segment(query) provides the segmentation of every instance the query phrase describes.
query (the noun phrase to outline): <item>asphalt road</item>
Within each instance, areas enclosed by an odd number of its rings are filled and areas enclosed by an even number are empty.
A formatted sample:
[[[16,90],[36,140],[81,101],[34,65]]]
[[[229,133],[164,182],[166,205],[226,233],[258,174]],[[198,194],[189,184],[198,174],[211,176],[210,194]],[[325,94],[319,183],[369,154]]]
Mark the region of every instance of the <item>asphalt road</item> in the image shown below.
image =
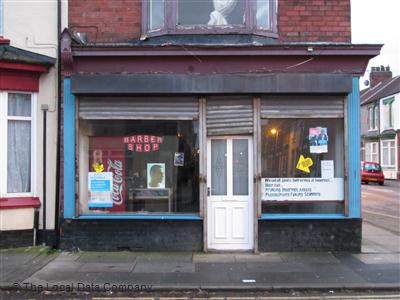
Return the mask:
[[[361,188],[362,198],[362,211],[364,220],[378,227],[395,232],[400,233],[400,183],[387,182],[383,187],[376,184],[367,184],[369,185],[362,184]]]

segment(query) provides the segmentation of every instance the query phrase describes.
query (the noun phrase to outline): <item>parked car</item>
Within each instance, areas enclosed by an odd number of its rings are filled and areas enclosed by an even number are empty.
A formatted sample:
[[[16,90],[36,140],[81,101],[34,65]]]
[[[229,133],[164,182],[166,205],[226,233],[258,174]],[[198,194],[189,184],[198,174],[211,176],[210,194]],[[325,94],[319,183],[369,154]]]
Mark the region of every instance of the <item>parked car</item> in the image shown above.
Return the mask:
[[[379,184],[380,185],[384,185],[384,175],[382,171],[382,169],[379,163],[373,162],[368,162],[362,161],[361,164],[361,182],[367,184],[370,182],[375,182]]]

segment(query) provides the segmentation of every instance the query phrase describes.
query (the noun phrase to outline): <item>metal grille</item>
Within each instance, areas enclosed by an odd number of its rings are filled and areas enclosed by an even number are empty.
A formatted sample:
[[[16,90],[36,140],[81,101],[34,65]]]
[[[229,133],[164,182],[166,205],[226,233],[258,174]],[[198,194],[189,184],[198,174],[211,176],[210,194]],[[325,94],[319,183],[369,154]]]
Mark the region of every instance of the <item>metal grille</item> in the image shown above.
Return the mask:
[[[253,132],[253,108],[251,99],[247,99],[239,98],[241,99],[227,97],[225,98],[220,97],[216,98],[207,99],[207,114],[206,118],[207,122],[207,135],[211,136],[233,134],[248,134]]]
[[[193,120],[198,119],[199,113],[199,106],[197,98],[175,98],[133,97],[129,98],[125,97],[108,98],[84,97],[79,99],[79,117],[82,119],[109,119],[140,120],[151,119],[174,120]]]
[[[344,118],[344,98],[339,96],[270,96],[262,99],[261,104],[261,117],[264,118]]]

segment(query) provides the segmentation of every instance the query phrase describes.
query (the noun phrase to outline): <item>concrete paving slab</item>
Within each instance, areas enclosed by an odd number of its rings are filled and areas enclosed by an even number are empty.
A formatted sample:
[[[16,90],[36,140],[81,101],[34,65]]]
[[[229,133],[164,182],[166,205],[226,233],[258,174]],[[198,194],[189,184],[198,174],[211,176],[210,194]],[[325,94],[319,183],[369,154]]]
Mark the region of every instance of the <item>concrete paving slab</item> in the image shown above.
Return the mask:
[[[247,271],[246,263],[241,263],[237,262],[239,263],[196,263],[196,272],[203,273],[211,273],[226,272],[224,273],[235,272],[242,273]]]
[[[285,262],[279,263],[274,262],[272,263],[248,262],[247,261],[246,266],[247,271],[252,272],[275,272],[279,273],[284,272],[300,272],[306,269],[305,265],[302,263],[297,262],[293,263],[289,263]]]
[[[135,266],[133,270],[133,273],[160,273],[173,272],[171,273],[178,272],[182,272],[186,273],[191,272],[195,272],[195,264],[186,262],[160,262],[162,261],[156,262],[152,261],[148,262],[139,261]]]
[[[399,268],[400,266],[400,253],[390,253],[370,254],[364,253],[362,254],[353,254],[352,256],[357,259],[366,264],[399,264]]]
[[[179,262],[192,262],[193,257],[193,253],[189,252],[135,252],[136,256],[136,261],[139,262],[150,262],[148,261],[156,262],[160,261]]]
[[[234,255],[235,259],[235,262],[257,262],[264,263],[262,262],[275,263],[281,263],[282,259],[278,253],[262,253],[258,254],[238,254]]]
[[[96,262],[105,263],[131,263],[135,261],[138,255],[138,254],[134,252],[122,251],[120,252],[82,252],[77,260],[78,262],[85,263],[98,263]]]
[[[327,252],[317,252],[319,253],[313,252],[306,252],[302,253],[296,252],[292,252],[290,253],[280,253],[280,255],[283,261],[288,262],[301,262],[305,264],[311,263],[324,264],[338,264],[339,262],[331,253]]]
[[[235,261],[235,256],[231,254],[227,254],[207,253],[195,253],[193,256],[193,262],[198,263],[234,263]]]
[[[91,262],[93,263],[83,263],[78,270],[78,272],[83,273],[111,273],[126,272],[130,272],[134,269],[135,263],[104,263],[98,262],[100,263]]]

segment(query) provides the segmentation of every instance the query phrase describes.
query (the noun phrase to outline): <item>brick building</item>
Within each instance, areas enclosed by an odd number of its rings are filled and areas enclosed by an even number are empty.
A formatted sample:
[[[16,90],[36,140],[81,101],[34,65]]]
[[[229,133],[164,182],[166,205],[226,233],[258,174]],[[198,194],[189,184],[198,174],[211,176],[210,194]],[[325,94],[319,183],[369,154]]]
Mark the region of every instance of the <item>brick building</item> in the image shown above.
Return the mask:
[[[116,250],[243,250],[260,251],[359,250],[361,243],[359,152],[360,139],[358,79],[364,72],[369,59],[379,54],[380,45],[355,45],[351,43],[350,16],[350,0],[229,0],[173,1],[151,0],[69,1],[68,27],[62,34],[61,49],[64,74],[62,198],[61,248]]]

